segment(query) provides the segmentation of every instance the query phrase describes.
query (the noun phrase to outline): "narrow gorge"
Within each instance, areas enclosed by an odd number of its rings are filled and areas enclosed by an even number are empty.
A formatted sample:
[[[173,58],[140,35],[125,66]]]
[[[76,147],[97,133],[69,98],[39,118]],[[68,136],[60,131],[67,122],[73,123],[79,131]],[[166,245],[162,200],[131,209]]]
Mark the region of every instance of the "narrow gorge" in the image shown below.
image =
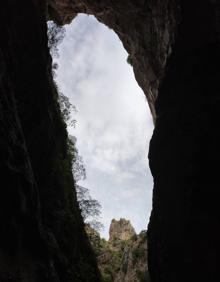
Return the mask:
[[[21,1],[10,0],[2,2],[0,10],[0,162],[1,183],[0,192],[0,282],[97,282],[102,281],[95,254],[87,236],[76,198],[75,184],[71,170],[70,152],[68,151],[66,126],[62,119],[58,99],[58,94],[52,77],[52,60],[48,48],[47,21],[52,20],[61,25],[68,24],[80,13],[93,15],[117,34],[129,55],[129,60],[132,64],[136,80],[145,93],[155,125],[153,136],[150,144],[149,159],[151,171],[154,179],[153,207],[147,233],[147,250],[149,275],[152,282],[220,282],[219,265],[219,220],[220,214],[218,197],[219,183],[218,177],[220,153],[219,115],[220,97],[219,71],[220,59],[220,5],[218,0],[189,1],[185,0],[127,0],[25,0]]]

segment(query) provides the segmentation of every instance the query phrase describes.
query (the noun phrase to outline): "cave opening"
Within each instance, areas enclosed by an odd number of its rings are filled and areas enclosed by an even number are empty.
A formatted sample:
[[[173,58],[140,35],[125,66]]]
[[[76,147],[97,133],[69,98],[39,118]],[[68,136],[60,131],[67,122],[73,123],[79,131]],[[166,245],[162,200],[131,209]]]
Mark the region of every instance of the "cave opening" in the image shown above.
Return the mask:
[[[61,93],[68,97],[70,102],[76,109],[72,116],[77,121],[75,127],[68,126],[68,133],[77,138],[77,147],[83,159],[86,172],[86,179],[79,182],[81,186],[88,188],[92,197],[102,205],[102,216],[100,220],[105,227],[100,232],[103,237],[108,238],[108,229],[112,219],[126,218],[130,220],[138,233],[142,230],[146,229],[151,211],[153,182],[148,163],[148,148],[153,129],[152,117],[147,104],[146,98],[136,82],[128,55],[116,33],[111,30],[103,24],[98,22],[94,16],[79,14],[70,24],[65,26],[66,35],[59,47],[59,55],[53,58],[54,62],[58,67],[55,75],[55,79]]]
[[[219,126],[219,95],[220,91],[219,76],[220,54],[219,20],[220,10],[218,1],[203,0],[199,5],[196,1],[106,1],[77,0],[17,1],[12,0],[3,2],[0,11],[1,16],[0,69],[0,124],[1,184],[1,250],[0,281],[61,282],[97,282],[101,281],[95,257],[88,239],[73,190],[74,185],[68,151],[66,130],[57,101],[58,96],[51,74],[51,61],[47,44],[47,20],[52,19],[61,25],[68,23],[80,12],[95,15],[98,20],[110,27],[116,32],[130,55],[129,60],[133,65],[136,80],[146,94],[155,122],[155,129],[151,140],[149,158],[154,181],[153,208],[148,229],[148,246],[149,270],[152,282],[202,281],[219,282],[219,196],[219,145],[220,141]],[[116,75],[119,69],[115,67]]]

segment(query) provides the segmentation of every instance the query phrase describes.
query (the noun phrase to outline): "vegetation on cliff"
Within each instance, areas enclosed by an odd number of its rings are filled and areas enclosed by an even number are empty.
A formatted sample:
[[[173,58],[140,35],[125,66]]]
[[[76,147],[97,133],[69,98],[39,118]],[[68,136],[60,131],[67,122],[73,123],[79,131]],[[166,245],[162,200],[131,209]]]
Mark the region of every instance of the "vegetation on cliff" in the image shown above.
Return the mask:
[[[76,191],[77,199],[79,206],[84,222],[90,225],[93,229],[99,230],[103,227],[99,219],[101,212],[101,204],[97,200],[92,198],[90,195],[89,189],[77,184],[81,180],[85,180],[86,176],[86,172],[82,157],[80,155],[76,145],[77,141],[76,137],[68,134],[67,141],[67,147],[69,163],[71,164],[72,172],[75,183],[75,187]],[[65,125],[69,127],[76,127],[76,121],[74,115],[77,111],[75,106],[70,102],[69,98],[62,93],[59,89],[57,85],[54,80],[56,95],[58,99],[62,119]],[[52,21],[48,21],[48,45],[52,58],[59,57],[59,51],[58,47],[64,38],[65,34],[65,28],[56,24]],[[57,63],[52,63],[52,74],[55,79],[56,76],[56,71],[58,67]]]
[[[109,231],[110,238],[108,241],[100,237],[100,234],[88,225],[87,224],[86,230],[93,248],[97,257],[99,268],[101,272],[102,276],[103,282],[150,282],[149,278],[147,262],[147,238],[146,231],[142,231],[138,236],[133,230],[133,228],[129,221],[123,219],[117,220],[113,219],[110,228],[110,233]],[[127,231],[130,230],[130,233]]]
[[[86,173],[82,158],[81,157],[76,146],[77,139],[73,136],[67,136],[67,147],[69,164],[71,165],[75,183],[76,195],[83,219],[86,224],[86,231],[93,249],[97,258],[100,271],[102,275],[103,282],[139,282],[146,281],[148,273],[147,270],[147,254],[146,233],[142,232],[141,234],[137,235],[129,220],[122,219],[118,220],[113,219],[111,224],[109,233],[110,237],[108,241],[100,237],[98,231],[101,227],[99,220],[101,206],[99,202],[91,197],[88,189],[77,184],[80,180],[84,180],[86,177]],[[65,124],[69,126],[75,126],[76,121],[73,117],[73,113],[76,112],[76,107],[72,105],[67,97],[58,91],[57,85],[55,88],[57,92],[60,110],[62,118]],[[48,33],[50,37],[49,44],[52,56],[58,56],[58,50],[57,46],[64,36],[64,30],[53,23],[49,24],[51,30]],[[53,64],[53,77],[56,77],[57,64]]]
[[[55,234],[57,241],[57,250],[50,250],[58,254],[55,266],[59,276],[63,278],[59,281],[83,281],[88,282],[92,281],[96,282],[101,280],[97,268],[95,256],[92,250],[84,228],[84,223],[77,199],[76,187],[77,173],[81,176],[84,170],[80,156],[76,147],[76,140],[67,134],[67,125],[75,126],[75,121],[70,114],[76,109],[69,102],[68,98],[60,92],[54,80],[56,67],[51,60],[50,69],[51,83],[53,91],[52,96],[56,111],[57,116],[53,126],[58,127],[56,134],[55,145],[59,144],[60,146],[54,154],[52,164],[48,166],[57,182],[54,181],[53,189],[50,190],[50,194],[46,195],[47,205],[50,203],[50,209],[48,208],[50,219],[50,227]],[[52,30],[48,29],[49,43],[50,50],[52,55],[57,52],[57,46],[63,38],[64,30],[53,23]],[[51,248],[54,248],[52,241]],[[58,190],[59,186],[63,189]]]

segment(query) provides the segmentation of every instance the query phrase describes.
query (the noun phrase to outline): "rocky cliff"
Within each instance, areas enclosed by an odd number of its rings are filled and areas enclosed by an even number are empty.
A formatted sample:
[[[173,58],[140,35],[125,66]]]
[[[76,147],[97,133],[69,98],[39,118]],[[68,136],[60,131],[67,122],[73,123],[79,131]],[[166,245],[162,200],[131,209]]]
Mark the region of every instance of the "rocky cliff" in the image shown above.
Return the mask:
[[[218,226],[218,220],[220,213],[217,197],[219,187],[218,166],[220,155],[219,113],[220,101],[219,67],[220,63],[220,6],[219,1],[213,0],[189,1],[185,0],[172,1],[160,0],[154,1],[150,0],[126,1],[102,0],[98,1],[86,0],[50,0],[48,5],[49,13],[53,19],[63,23],[72,18],[79,12],[95,15],[99,21],[107,25],[117,33],[129,55],[133,66],[136,79],[146,95],[155,121],[155,128],[151,142],[149,156],[151,170],[154,178],[153,209],[148,230],[149,258],[149,268],[153,282],[206,281],[215,282],[220,280],[220,276],[217,266],[220,262],[218,256],[219,237]]]
[[[133,66],[135,76],[138,83],[145,93],[154,119],[156,118],[155,107],[155,102],[158,92],[159,81],[163,77],[166,60],[171,51],[171,45],[173,44],[179,10],[178,1],[173,0],[145,1],[141,0],[135,1],[125,1],[103,0],[99,1],[83,0],[48,0],[48,12],[50,19],[54,20],[60,24],[65,24],[70,22],[79,13],[84,13],[94,15],[98,20],[114,30],[119,37],[129,55],[129,59]]]
[[[76,199],[70,159],[67,144],[67,134],[57,101],[57,92],[52,79],[51,68],[51,60],[47,44],[46,7],[44,1],[33,1],[25,0],[21,2],[10,0],[3,3],[0,10],[0,31],[1,35],[0,44],[0,169],[1,177],[0,200],[0,220],[1,224],[0,239],[0,282],[49,282],[92,281],[96,282],[100,279],[95,257],[88,241]]]
[[[114,219],[111,222],[110,228],[109,231],[109,241],[112,242],[115,240],[128,240],[130,239],[136,234],[134,229],[129,220],[127,220],[122,218],[118,221]]]
[[[126,248],[124,250],[120,269],[115,278],[114,282],[150,282],[150,278],[149,276],[147,259],[148,252],[147,237],[147,233],[146,231],[142,231],[141,233],[133,237],[132,238],[130,245]]]
[[[88,226],[87,227],[87,232],[94,250],[96,254],[100,271],[101,271],[103,282],[150,282],[149,277],[147,261],[147,235],[146,231],[142,231],[139,235],[136,234],[134,229],[129,220],[123,219],[118,220],[113,219],[110,226],[109,231],[109,240],[101,239],[99,234],[95,230]]]

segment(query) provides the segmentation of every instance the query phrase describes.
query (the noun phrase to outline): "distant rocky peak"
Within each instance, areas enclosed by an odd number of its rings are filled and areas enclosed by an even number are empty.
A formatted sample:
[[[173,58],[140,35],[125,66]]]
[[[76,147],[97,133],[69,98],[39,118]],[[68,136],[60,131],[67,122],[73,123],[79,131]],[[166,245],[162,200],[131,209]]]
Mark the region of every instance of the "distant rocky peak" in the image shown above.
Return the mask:
[[[135,230],[131,224],[130,221],[123,218],[119,219],[121,220],[112,219],[109,231],[109,241],[111,242],[115,240],[129,240],[133,236],[136,234]]]

